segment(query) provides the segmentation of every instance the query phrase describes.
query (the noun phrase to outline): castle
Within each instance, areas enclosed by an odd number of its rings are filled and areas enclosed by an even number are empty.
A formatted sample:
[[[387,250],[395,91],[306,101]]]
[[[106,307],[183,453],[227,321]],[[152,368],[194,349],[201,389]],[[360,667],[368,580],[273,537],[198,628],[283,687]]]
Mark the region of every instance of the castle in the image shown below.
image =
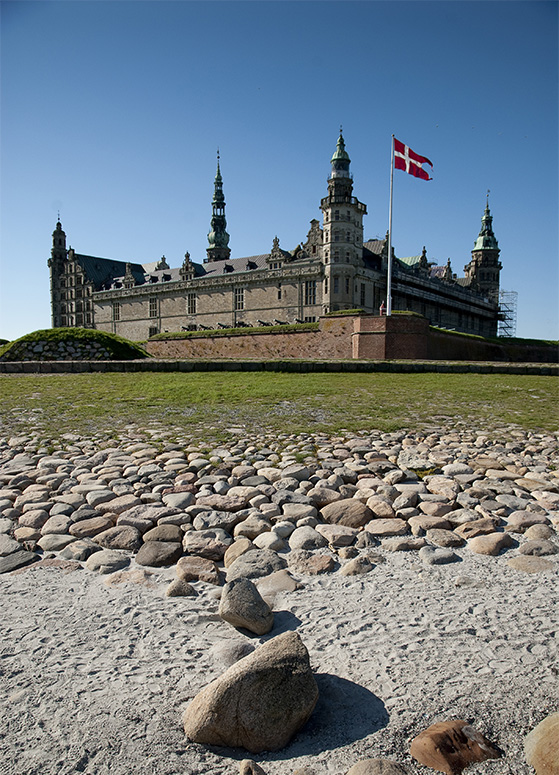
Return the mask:
[[[306,239],[292,250],[284,250],[275,236],[270,253],[231,259],[225,212],[226,205],[218,155],[207,256],[201,264],[193,261],[187,251],[181,267],[171,269],[164,258],[151,264],[140,264],[89,256],[66,248],[66,236],[59,219],[56,226],[49,263],[53,327],[68,326],[89,327],[118,334],[132,340],[143,340],[163,331],[199,330],[315,321],[326,313],[358,308],[377,315],[386,297],[388,253],[388,239],[363,240],[363,218],[368,208],[354,196],[350,160],[341,131],[331,163],[327,195],[319,202],[324,221],[312,219]],[[450,262],[441,267],[428,260],[425,247],[420,255],[397,259],[392,248],[392,310],[410,310],[422,314],[435,326],[485,336],[496,336],[499,311],[500,250],[492,228],[492,218],[487,202],[480,231],[462,278],[453,273]]]

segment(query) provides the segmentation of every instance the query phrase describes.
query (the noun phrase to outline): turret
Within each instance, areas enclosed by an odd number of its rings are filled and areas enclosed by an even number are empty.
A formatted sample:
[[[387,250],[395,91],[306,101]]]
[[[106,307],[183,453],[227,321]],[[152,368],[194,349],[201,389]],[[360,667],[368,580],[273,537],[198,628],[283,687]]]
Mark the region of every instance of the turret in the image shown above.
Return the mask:
[[[50,280],[51,312],[51,327],[57,327],[64,324],[62,315],[66,310],[66,306],[62,303],[65,299],[64,293],[61,289],[64,283],[64,273],[67,256],[66,241],[66,236],[59,217],[56,226],[52,234],[52,242],[51,255],[48,261]]]
[[[482,220],[482,226],[473,248],[471,261],[464,268],[466,278],[471,278],[472,284],[478,287],[481,293],[495,303],[499,302],[499,290],[500,272],[502,265],[499,260],[500,250],[493,231],[492,218],[489,207],[487,194],[486,206]]]
[[[229,259],[231,251],[228,246],[229,242],[229,235],[226,230],[225,203],[225,199],[223,191],[223,182],[220,170],[219,157],[218,151],[217,164],[217,170],[214,182],[214,195],[212,201],[212,210],[211,227],[208,235],[207,262]]]
[[[328,196],[321,200],[321,209],[323,213],[323,258],[325,266],[325,311],[348,309],[356,306],[354,277],[356,268],[361,266],[363,251],[363,217],[367,212],[366,206],[353,196],[353,182],[350,170],[350,158],[345,148],[345,143],[341,128],[335,151],[331,159],[331,172],[328,181]]]
[[[66,249],[66,235],[62,228],[62,224],[59,218],[55,229],[52,234],[53,242],[52,241],[51,257],[54,259],[66,259],[67,252]]]

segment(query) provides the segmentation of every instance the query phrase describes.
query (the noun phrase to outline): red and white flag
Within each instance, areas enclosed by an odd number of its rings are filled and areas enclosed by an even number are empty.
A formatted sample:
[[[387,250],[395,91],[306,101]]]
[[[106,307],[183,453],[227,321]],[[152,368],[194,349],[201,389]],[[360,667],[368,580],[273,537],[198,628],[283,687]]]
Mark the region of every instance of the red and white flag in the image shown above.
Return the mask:
[[[427,158],[416,153],[406,145],[394,138],[394,167],[404,171],[416,177],[428,180],[432,180],[427,171],[423,169],[423,164],[426,163],[433,167],[432,162]]]

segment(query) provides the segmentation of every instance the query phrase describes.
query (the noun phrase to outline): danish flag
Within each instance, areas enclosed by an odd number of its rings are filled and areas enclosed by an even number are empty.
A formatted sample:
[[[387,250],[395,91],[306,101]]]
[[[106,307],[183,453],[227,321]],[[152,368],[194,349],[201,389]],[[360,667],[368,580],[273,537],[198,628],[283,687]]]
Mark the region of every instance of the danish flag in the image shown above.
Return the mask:
[[[433,167],[432,162],[427,158],[416,153],[406,145],[394,138],[394,165],[396,169],[402,170],[416,177],[428,180],[432,180],[427,171],[423,169],[423,163],[426,163]]]

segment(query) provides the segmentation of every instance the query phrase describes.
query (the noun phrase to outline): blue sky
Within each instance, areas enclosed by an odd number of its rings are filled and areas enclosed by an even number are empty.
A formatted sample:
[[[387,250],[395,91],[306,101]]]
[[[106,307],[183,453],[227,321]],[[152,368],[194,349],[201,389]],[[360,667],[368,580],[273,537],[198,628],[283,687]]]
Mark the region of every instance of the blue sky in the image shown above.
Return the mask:
[[[11,339],[51,324],[47,259],[59,210],[69,245],[81,253],[144,263],[166,256],[171,266],[179,266],[187,249],[196,262],[205,258],[218,145],[220,150],[232,257],[268,252],[276,235],[286,250],[305,240],[311,218],[321,218],[319,207],[341,123],[352,164],[355,195],[366,204],[365,238],[385,235],[388,223],[391,133],[434,162],[433,181],[426,182],[397,171],[394,178],[393,243],[398,256],[417,255],[425,244],[428,258],[443,264],[450,256],[453,270],[461,276],[481,224],[487,188],[502,260],[501,288],[519,291],[517,336],[558,338],[558,137],[557,2],[385,1],[217,2],[77,0],[1,2],[1,208],[0,337]]]

